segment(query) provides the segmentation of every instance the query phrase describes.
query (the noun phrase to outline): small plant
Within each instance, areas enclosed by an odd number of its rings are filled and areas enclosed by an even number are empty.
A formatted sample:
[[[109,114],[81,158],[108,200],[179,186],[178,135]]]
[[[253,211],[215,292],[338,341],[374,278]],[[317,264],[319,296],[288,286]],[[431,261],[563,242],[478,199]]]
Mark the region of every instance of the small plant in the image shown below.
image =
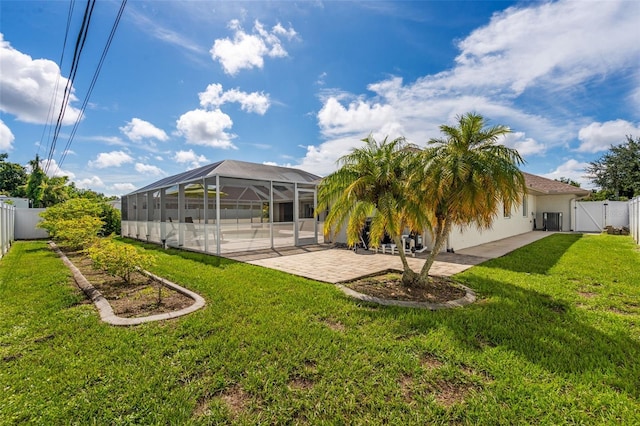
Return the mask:
[[[75,198],[48,208],[40,214],[43,220],[37,224],[37,227],[47,230],[50,237],[63,245],[73,249],[85,247],[91,244],[98,235],[105,236],[120,232],[120,212],[105,202],[81,198]]]
[[[64,247],[74,250],[89,246],[97,239],[97,235],[104,223],[97,217],[87,215],[74,219],[65,219],[57,221],[56,228],[55,239]]]
[[[87,249],[87,254],[92,261],[95,268],[102,270],[113,276],[122,278],[127,284],[131,284],[131,277],[132,273],[148,268],[155,263],[155,259],[152,255],[145,253],[143,249],[126,244],[119,244],[111,239],[101,239]]]

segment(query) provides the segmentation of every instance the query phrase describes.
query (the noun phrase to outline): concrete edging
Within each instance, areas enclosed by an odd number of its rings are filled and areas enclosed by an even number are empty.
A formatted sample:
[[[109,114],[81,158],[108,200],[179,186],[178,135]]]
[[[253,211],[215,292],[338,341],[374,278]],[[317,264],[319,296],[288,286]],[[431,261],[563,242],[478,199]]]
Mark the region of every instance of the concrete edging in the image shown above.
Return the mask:
[[[142,271],[147,275],[162,282],[162,284],[175,290],[194,300],[194,302],[191,306],[177,311],[158,314],[145,317],[127,318],[117,316],[114,312],[109,302],[96,288],[92,286],[80,271],[53,242],[49,242],[50,247],[55,251],[65,264],[72,271],[74,279],[77,284],[94,303],[100,315],[101,320],[109,324],[119,326],[128,326],[137,325],[148,322],[164,320],[180,317],[195,311],[205,306],[206,302],[201,296],[174,283],[150,273],[147,271]]]
[[[465,296],[459,299],[442,303],[419,302],[388,299],[383,299],[357,292],[341,284],[335,284],[343,293],[352,298],[363,301],[388,306],[394,306],[433,310],[432,311],[451,308],[460,307],[476,302],[476,295],[474,291],[464,285],[458,284],[458,286],[466,291]]]

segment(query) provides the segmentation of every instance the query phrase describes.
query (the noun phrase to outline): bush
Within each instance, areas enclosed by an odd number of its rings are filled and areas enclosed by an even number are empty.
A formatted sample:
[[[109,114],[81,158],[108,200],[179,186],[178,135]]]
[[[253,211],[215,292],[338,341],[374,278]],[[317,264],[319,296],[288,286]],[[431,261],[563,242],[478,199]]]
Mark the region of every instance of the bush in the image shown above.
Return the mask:
[[[56,221],[56,231],[55,238],[61,246],[74,250],[86,247],[95,242],[98,233],[104,224],[99,218],[86,215],[76,219],[65,219]]]
[[[92,261],[95,268],[102,270],[110,275],[122,278],[128,285],[131,281],[131,274],[140,270],[147,269],[155,263],[155,258],[151,255],[144,252],[144,249],[139,249],[133,246],[125,244],[119,244],[111,239],[101,239],[87,249],[87,253]]]
[[[55,240],[59,239],[61,229],[69,226],[68,221],[78,221],[85,216],[96,218],[100,219],[100,226],[96,229],[91,225],[91,231],[95,231],[94,236],[98,235],[105,236],[120,233],[121,221],[120,211],[104,201],[81,198],[74,198],[63,203],[57,204],[46,209],[47,210],[39,215],[44,219],[36,226],[47,230],[51,238]],[[80,227],[80,223],[76,223],[75,227]],[[69,229],[62,232],[69,234]]]
[[[86,216],[99,218],[102,212],[101,206],[98,202],[86,199],[72,199],[65,202],[49,207],[39,215],[44,219],[36,226],[47,230],[51,238],[57,239],[60,227],[69,227],[68,223],[63,221],[77,221]],[[101,225],[98,231],[105,223],[101,221]]]
[[[121,214],[120,210],[115,208],[111,205],[105,202],[100,204],[102,209],[100,217],[104,223],[104,225],[101,230],[101,235],[106,236],[113,234],[119,235],[121,232]]]

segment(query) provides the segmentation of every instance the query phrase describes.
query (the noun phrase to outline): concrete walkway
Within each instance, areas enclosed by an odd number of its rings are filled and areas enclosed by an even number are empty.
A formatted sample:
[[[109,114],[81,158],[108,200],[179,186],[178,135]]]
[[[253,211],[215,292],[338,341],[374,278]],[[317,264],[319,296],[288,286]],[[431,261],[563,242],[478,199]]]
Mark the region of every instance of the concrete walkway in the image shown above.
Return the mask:
[[[325,245],[293,248],[280,251],[270,250],[260,252],[231,254],[226,257],[256,265],[278,270],[319,281],[336,284],[390,269],[402,270],[402,265],[399,255],[376,253],[360,250],[356,253],[351,250],[335,248]],[[461,250],[455,253],[440,253],[429,272],[433,275],[451,276],[489,259],[502,256],[514,250],[552,234],[548,232],[535,231],[511,237],[501,240]],[[408,261],[413,270],[419,270],[425,262],[424,258],[408,256]]]

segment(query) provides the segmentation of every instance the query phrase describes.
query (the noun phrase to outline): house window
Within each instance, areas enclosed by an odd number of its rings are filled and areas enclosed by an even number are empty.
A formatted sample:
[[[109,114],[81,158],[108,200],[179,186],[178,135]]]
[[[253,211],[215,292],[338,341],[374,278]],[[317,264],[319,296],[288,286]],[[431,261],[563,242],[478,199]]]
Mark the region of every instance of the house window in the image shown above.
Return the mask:
[[[510,210],[507,210],[506,206],[503,205],[503,214],[504,218],[509,218],[511,217],[511,213]]]
[[[522,206],[523,210],[523,217],[528,217],[528,198],[525,194],[523,197],[523,202]]]

